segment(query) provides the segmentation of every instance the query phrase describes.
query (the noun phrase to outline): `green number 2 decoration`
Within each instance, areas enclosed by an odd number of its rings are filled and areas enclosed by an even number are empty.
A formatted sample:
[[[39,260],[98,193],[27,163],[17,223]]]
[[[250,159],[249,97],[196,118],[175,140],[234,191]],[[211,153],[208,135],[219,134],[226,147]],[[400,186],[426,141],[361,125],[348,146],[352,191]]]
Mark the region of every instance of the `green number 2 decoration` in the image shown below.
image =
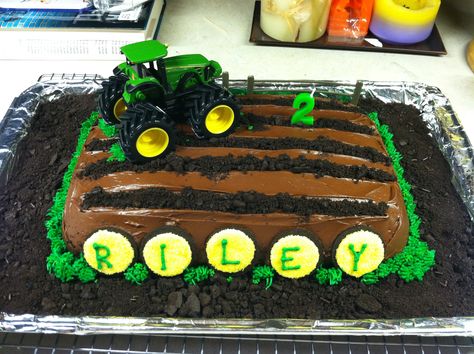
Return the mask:
[[[301,122],[305,125],[314,125],[314,117],[305,115],[309,113],[314,109],[315,103],[313,95],[315,90],[310,94],[311,93],[301,93],[297,95],[293,103],[293,108],[298,109],[291,117],[291,124],[293,125],[297,124]]]

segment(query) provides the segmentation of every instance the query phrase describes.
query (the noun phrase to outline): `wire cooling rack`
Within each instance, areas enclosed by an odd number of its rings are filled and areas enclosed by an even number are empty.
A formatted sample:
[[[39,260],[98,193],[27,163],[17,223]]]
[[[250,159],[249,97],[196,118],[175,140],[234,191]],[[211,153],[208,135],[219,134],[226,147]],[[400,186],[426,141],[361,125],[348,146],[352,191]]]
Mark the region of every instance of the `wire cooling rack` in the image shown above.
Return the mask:
[[[171,354],[178,353],[253,354],[307,353],[314,354],[322,353],[339,354],[450,354],[474,354],[474,339],[470,337],[440,337],[402,336],[286,336],[215,336],[179,335],[157,336],[131,335],[93,335],[77,336],[58,334],[0,333],[0,353],[19,354],[100,354],[106,353],[117,354],[166,353]]]
[[[45,82],[68,81],[75,81],[94,80],[98,79],[101,80],[102,78],[100,75],[96,74],[92,74],[70,73],[63,73],[59,74],[55,73],[50,73],[48,74],[44,74],[39,77],[37,81],[38,82]]]

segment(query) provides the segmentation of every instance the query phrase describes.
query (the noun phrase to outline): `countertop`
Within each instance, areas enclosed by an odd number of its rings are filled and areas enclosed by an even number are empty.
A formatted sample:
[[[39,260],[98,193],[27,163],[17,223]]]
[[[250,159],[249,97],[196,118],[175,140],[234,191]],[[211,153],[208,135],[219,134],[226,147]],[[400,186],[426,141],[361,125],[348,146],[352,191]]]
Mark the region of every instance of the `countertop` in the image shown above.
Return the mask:
[[[474,37],[474,15],[461,14],[449,7],[449,3],[443,3],[437,22],[438,27],[448,52],[447,56],[437,57],[402,54],[374,53],[350,51],[259,46],[249,42],[249,37],[254,6],[254,0],[233,1],[229,0],[169,0],[158,38],[169,45],[169,54],[201,53],[221,63],[232,79],[243,79],[252,74],[258,80],[344,80],[355,81],[359,79],[375,81],[399,81],[420,82],[439,87],[450,100],[471,141],[474,141],[474,74],[469,68],[465,59],[465,53],[468,42]],[[43,61],[23,60],[13,61],[1,60],[3,85],[0,94],[0,117],[3,117],[13,99],[25,89],[34,84],[40,75],[48,73],[78,73],[99,74],[105,77],[110,75],[113,68],[120,61],[83,61],[65,60]]]

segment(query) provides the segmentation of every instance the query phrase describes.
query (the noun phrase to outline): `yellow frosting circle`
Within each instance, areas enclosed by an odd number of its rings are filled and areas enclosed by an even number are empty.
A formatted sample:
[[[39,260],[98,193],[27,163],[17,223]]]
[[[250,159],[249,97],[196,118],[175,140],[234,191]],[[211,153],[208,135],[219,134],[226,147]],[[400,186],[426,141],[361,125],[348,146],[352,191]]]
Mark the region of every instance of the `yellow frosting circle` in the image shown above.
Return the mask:
[[[130,266],[135,256],[135,251],[133,246],[128,238],[119,232],[103,229],[95,232],[84,242],[83,249],[84,257],[87,263],[94,269],[104,274],[110,275],[123,272]]]
[[[373,9],[374,16],[382,18],[385,20],[390,22],[408,26],[419,26],[426,25],[430,23],[433,23],[437,15],[441,1],[439,0],[377,0],[374,5],[374,11]]]
[[[300,278],[309,275],[316,267],[320,258],[320,253],[319,249],[311,239],[305,236],[297,235],[289,235],[279,239],[271,248],[270,257],[271,264],[277,273],[286,278]]]
[[[165,232],[152,237],[148,240],[145,245],[142,252],[145,263],[155,274],[166,277],[170,277],[182,274],[192,261],[192,250],[187,240],[183,237],[171,232]]]
[[[366,230],[357,230],[346,235],[342,240],[337,247],[335,255],[337,265],[346,273],[357,278],[361,277],[361,276],[377,269],[384,258],[384,246],[380,237],[372,231]]]
[[[256,248],[254,242],[246,233],[241,230],[230,228],[219,231],[213,234],[209,239],[206,245],[206,253],[209,263],[216,269],[222,272],[233,273],[241,271],[250,265],[255,255]]]

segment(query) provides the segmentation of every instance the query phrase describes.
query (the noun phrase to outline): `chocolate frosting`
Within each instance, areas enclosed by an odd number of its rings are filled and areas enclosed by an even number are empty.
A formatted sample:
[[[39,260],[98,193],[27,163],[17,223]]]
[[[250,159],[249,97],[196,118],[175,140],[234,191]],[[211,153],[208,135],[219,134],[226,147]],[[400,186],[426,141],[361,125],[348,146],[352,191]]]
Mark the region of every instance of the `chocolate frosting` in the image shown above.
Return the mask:
[[[121,172],[107,175],[96,180],[79,178],[80,171],[90,164],[109,156],[106,152],[92,152],[84,150],[81,154],[70,185],[63,218],[63,234],[69,249],[79,253],[86,238],[97,229],[111,227],[125,231],[140,245],[142,240],[156,228],[166,225],[178,226],[191,234],[198,252],[194,260],[202,263],[205,259],[204,251],[206,239],[217,229],[230,226],[246,228],[256,236],[256,244],[265,254],[275,237],[283,231],[300,228],[313,232],[319,239],[323,247],[323,259],[329,260],[334,242],[339,234],[348,228],[359,225],[370,227],[380,234],[385,244],[385,258],[391,257],[405,246],[408,236],[408,220],[402,195],[397,182],[355,181],[348,179],[325,176],[318,178],[309,173],[296,174],[285,171],[275,171],[265,172],[253,171],[245,173],[233,171],[220,180],[209,179],[198,172],[193,172],[180,175],[174,172],[165,171],[136,173],[132,172]],[[254,190],[269,195],[285,192],[295,196],[346,198],[384,202],[388,205],[387,216],[361,216],[339,217],[328,215],[313,215],[307,219],[291,214],[280,213],[262,214],[239,214],[209,211],[131,208],[120,210],[112,208],[96,207],[86,210],[82,209],[83,195],[98,186],[109,192],[155,187],[179,191],[187,186],[197,189],[229,193]],[[301,155],[309,159],[326,159],[334,163],[352,165],[364,165],[394,174],[392,166],[372,162],[362,158],[295,149],[266,151],[240,148],[186,147],[178,146],[176,152],[180,156],[196,157],[208,155],[219,156],[230,154],[237,156],[251,154],[257,157],[287,155],[294,157]],[[282,138],[290,136],[307,139],[312,139],[321,136],[355,145],[371,147],[387,154],[380,136],[338,131],[324,128],[306,129],[292,127],[266,126],[265,130],[257,131],[238,130],[234,135],[247,138],[264,137]],[[314,118],[323,117],[348,120],[353,123],[375,127],[372,121],[366,116],[356,113],[314,110]],[[294,109],[275,105],[243,105],[242,111],[260,115],[291,115]],[[98,138],[105,139],[99,129],[94,126],[85,145]]]

